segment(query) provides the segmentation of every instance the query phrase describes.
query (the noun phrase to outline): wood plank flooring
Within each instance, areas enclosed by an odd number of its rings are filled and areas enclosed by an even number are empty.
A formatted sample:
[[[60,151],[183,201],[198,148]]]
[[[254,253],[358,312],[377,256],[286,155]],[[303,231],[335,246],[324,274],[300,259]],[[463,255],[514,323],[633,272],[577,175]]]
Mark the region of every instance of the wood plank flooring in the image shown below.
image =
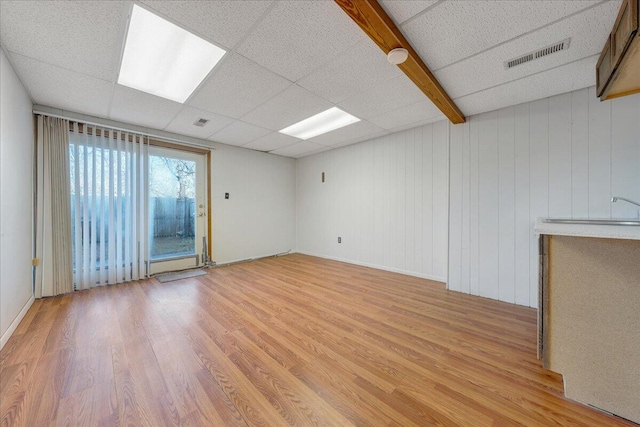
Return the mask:
[[[152,280],[91,290],[36,301],[0,354],[0,426],[78,425],[83,426],[404,426],[638,426],[564,399],[561,376],[543,369],[536,357],[536,310],[448,291],[440,283],[297,254],[209,270],[209,275],[163,284]]]

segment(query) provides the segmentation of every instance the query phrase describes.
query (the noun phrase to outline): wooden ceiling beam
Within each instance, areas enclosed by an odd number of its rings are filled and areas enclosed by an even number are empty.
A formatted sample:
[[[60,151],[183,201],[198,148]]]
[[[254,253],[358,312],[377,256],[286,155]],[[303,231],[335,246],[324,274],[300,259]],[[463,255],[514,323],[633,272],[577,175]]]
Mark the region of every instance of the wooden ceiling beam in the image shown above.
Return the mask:
[[[408,59],[398,66],[414,83],[442,112],[454,124],[465,123],[465,117],[439,83],[436,78],[407,40],[399,29],[376,0],[334,0],[352,20],[387,54],[390,50],[402,47],[408,51]]]

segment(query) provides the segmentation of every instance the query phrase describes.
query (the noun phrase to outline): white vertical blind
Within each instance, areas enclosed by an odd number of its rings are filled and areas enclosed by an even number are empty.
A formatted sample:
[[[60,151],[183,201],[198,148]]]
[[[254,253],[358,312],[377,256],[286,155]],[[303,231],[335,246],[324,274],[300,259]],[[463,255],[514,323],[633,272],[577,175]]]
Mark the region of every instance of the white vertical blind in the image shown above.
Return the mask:
[[[135,205],[137,211],[135,217],[137,224],[137,233],[142,233],[147,230],[145,218],[149,218],[145,207],[147,206],[146,200],[146,190],[148,187],[147,175],[148,167],[148,144],[143,144],[143,135],[138,135],[139,141],[137,145],[139,163],[137,185],[136,184],[137,193],[137,202]],[[140,278],[145,277],[147,273],[143,259],[143,255],[146,257],[148,253],[148,248],[147,244],[148,240],[145,233],[145,238],[140,239],[136,242],[138,249],[137,253],[139,258],[138,265],[138,272],[136,278]]]
[[[146,276],[145,262],[147,258],[144,230],[144,173],[148,142],[143,135],[86,125],[82,128],[75,122],[70,139],[71,179],[71,194],[74,252],[74,287],[78,290],[135,280]]]

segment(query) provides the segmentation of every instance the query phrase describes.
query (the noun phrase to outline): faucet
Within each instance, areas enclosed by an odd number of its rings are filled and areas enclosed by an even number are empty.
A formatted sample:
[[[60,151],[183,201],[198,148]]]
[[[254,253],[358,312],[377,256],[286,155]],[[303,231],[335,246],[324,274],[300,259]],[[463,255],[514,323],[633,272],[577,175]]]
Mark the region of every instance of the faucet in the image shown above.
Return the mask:
[[[615,203],[616,202],[619,200],[625,201],[629,203],[633,204],[637,206],[640,206],[640,203],[623,197],[622,197],[615,196],[611,198],[611,202]]]

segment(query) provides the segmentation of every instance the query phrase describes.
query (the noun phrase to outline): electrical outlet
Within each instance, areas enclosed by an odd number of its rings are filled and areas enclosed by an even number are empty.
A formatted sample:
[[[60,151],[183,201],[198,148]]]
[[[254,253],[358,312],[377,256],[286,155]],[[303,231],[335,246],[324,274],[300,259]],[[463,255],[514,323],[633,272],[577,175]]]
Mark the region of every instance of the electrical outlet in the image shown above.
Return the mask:
[[[338,243],[341,243],[341,237],[338,237]]]
[[[229,199],[230,198],[229,193],[225,193],[225,199]]]

